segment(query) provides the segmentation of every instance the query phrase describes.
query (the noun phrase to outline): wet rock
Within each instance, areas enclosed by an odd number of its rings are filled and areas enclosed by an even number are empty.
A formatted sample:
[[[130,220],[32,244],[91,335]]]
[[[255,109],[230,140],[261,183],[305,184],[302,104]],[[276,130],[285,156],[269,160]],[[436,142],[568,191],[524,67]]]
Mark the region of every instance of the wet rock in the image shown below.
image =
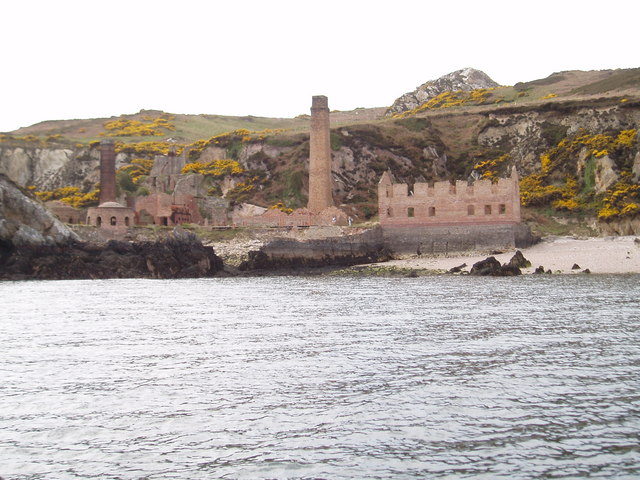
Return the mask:
[[[468,264],[464,263],[460,265],[452,268],[449,271],[449,273],[461,273],[463,268],[467,267],[467,265]]]
[[[588,269],[589,268],[585,269],[581,272],[584,274],[589,274],[592,272]]]
[[[510,266],[509,264],[501,265],[499,261],[495,257],[491,256],[474,264],[470,272],[471,275],[484,276],[515,276],[521,274],[521,270],[517,267]]]
[[[545,270],[543,266],[538,266],[533,273],[536,274],[544,274],[545,272]]]
[[[155,242],[132,243],[112,241],[105,245],[99,245],[76,242],[63,245],[26,246],[5,248],[0,267],[0,279],[82,279],[115,278],[191,278],[212,276],[223,270],[223,263],[211,247],[205,247],[195,239],[168,237],[167,239]]]
[[[571,268],[573,270],[579,270],[581,267],[576,263],[575,262]]]
[[[508,264],[511,267],[522,268],[526,268],[531,267],[531,262],[525,258],[521,251],[517,250],[513,257],[511,259]]]

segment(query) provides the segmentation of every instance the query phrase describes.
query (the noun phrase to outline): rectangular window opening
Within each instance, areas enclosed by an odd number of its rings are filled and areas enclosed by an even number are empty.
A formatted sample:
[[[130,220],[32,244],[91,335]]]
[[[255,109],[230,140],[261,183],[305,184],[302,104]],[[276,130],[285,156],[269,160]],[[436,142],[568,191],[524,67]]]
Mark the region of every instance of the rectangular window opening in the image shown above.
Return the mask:
[[[434,217],[436,215],[436,211],[435,207],[429,207],[428,212],[428,216],[430,217]]]
[[[491,205],[485,205],[484,210],[485,215],[491,215],[492,211]]]
[[[499,209],[499,214],[501,215],[505,215],[506,213],[506,204],[500,204]]]
[[[467,212],[468,210],[468,215],[471,216],[475,215],[475,207],[472,205],[468,205]]]
[[[407,216],[409,217],[413,217],[415,216],[415,212],[414,207],[408,207],[407,212]]]

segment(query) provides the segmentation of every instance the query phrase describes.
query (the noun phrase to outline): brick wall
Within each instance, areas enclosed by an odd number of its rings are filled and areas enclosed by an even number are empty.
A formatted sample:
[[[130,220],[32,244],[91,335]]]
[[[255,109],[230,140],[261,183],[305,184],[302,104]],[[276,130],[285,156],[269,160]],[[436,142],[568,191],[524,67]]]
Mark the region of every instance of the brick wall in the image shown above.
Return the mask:
[[[432,185],[425,183],[416,183],[410,188],[408,184],[395,183],[388,171],[383,174],[378,187],[378,200],[380,224],[384,226],[456,225],[512,224],[521,222],[518,177],[514,168],[511,177],[499,179],[497,183],[493,183],[489,180],[479,180],[471,184],[465,181],[447,182],[437,182]]]

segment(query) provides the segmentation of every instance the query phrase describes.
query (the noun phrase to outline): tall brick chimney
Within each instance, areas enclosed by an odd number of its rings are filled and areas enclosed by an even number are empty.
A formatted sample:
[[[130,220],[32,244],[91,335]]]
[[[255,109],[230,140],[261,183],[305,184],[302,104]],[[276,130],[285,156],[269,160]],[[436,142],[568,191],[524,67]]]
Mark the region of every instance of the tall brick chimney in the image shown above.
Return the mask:
[[[334,205],[332,194],[331,157],[328,100],[326,96],[313,96],[311,110],[310,151],[309,180],[309,190],[308,209],[316,214],[326,208]]]
[[[99,203],[102,204],[106,202],[116,202],[115,160],[115,146],[112,140],[103,140],[100,144],[100,196]]]

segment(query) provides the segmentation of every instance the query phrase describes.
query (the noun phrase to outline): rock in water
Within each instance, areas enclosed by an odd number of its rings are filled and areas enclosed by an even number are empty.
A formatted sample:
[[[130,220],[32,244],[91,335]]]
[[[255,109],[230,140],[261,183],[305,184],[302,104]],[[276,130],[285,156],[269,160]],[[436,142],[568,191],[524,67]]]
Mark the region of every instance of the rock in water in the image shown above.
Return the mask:
[[[513,257],[511,259],[508,264],[511,267],[522,268],[526,268],[531,267],[531,262],[525,258],[521,251],[517,250]]]
[[[461,265],[453,267],[449,270],[449,273],[461,273],[463,268],[467,267],[467,264],[465,263],[461,264]]]
[[[474,264],[470,272],[471,275],[484,276],[514,276],[521,274],[520,268],[511,266],[509,264],[501,265],[499,261],[495,257],[491,256]]]

